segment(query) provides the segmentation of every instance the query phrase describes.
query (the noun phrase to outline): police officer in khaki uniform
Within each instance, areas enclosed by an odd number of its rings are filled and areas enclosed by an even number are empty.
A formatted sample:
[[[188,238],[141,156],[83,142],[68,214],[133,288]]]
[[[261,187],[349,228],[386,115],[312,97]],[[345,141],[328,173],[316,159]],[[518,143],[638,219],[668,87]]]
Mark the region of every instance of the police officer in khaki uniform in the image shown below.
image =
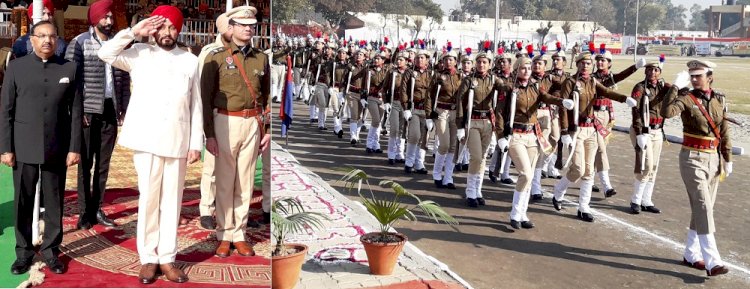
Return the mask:
[[[345,97],[350,114],[350,142],[353,147],[358,143],[360,130],[359,121],[362,116],[363,110],[367,105],[362,103],[361,95],[365,88],[368,69],[366,63],[366,57],[369,52],[364,48],[360,48],[354,55],[354,62],[347,68],[345,85],[346,89],[345,93],[348,92]]]
[[[316,77],[313,83],[315,88],[312,96],[311,103],[314,103],[317,108],[317,121],[318,129],[322,131],[327,130],[325,126],[327,115],[327,110],[330,104],[330,99],[331,95],[329,90],[334,59],[334,52],[336,48],[335,42],[328,42],[321,57],[317,58],[317,62],[315,68],[315,74],[311,76]]]
[[[384,107],[389,116],[389,120],[388,160],[389,165],[394,165],[397,163],[404,163],[404,149],[405,139],[403,138],[406,122],[403,113],[404,112],[402,100],[404,96],[401,96],[404,74],[408,72],[408,53],[404,52],[400,52],[396,57],[394,67],[389,73],[384,84],[381,88],[382,93],[386,96]]]
[[[566,174],[555,186],[552,201],[556,210],[562,210],[560,202],[563,198],[569,184],[582,180],[580,188],[578,218],[588,222],[593,222],[594,218],[591,213],[589,205],[594,174],[594,159],[599,146],[603,143],[603,139],[595,127],[595,118],[592,104],[598,97],[604,97],[621,102],[626,102],[631,108],[637,104],[635,100],[626,95],[617,93],[600,84],[592,75],[593,59],[591,53],[581,53],[575,61],[578,68],[577,73],[564,81],[562,85],[561,96],[566,99],[573,99],[575,94],[578,98],[578,115],[561,110],[561,122],[562,136],[561,140],[566,147],[573,147],[571,163]]]
[[[272,54],[273,56],[271,70],[271,93],[272,101],[277,103],[281,101],[284,84],[287,64],[287,56],[292,53],[291,47],[287,45],[285,38],[281,37],[277,37],[276,39]]]
[[[490,144],[493,132],[499,140],[503,131],[503,115],[496,107],[503,107],[503,100],[498,94],[498,99],[493,100],[494,92],[500,87],[502,80],[490,73],[491,54],[482,52],[476,55],[476,70],[473,75],[463,78],[457,96],[457,138],[461,140],[466,138],[464,149],[468,149],[470,158],[467,179],[466,196],[467,206],[474,207],[485,204],[481,190],[486,160],[485,156]],[[472,108],[469,112],[469,95],[473,93]],[[507,140],[502,146],[507,147]]]
[[[329,91],[329,104],[333,111],[334,121],[334,129],[333,133],[339,138],[343,138],[342,114],[344,99],[344,83],[346,80],[346,72],[349,64],[348,61],[349,56],[346,48],[342,46],[337,51],[336,60],[331,62],[331,80]]]
[[[497,150],[497,146],[492,147],[492,155],[489,167],[489,177],[492,182],[495,183],[499,174],[501,177],[501,183],[509,185],[516,184],[510,177],[510,164],[511,162],[510,157],[507,153],[505,154]],[[514,78],[513,73],[513,62],[516,58],[515,56],[509,53],[503,53],[496,56],[496,66],[494,69],[495,74],[503,81],[512,83]],[[504,155],[505,156],[504,165],[502,168],[496,166],[501,163],[497,159]],[[492,143],[496,143],[497,140],[493,140]],[[519,54],[523,56],[523,53]]]
[[[314,92],[317,79],[315,79],[319,65],[325,62],[325,44],[321,38],[315,38],[313,41],[313,46],[309,54],[308,62],[305,69],[306,73],[307,84],[302,94],[306,104],[308,105],[310,118],[310,124],[318,123],[318,114],[319,110],[317,104],[315,103]]]
[[[382,51],[373,57],[373,67],[369,69],[368,75],[369,79],[369,89],[366,93],[367,108],[369,112],[371,120],[367,138],[366,153],[382,153],[380,142],[381,122],[383,121],[382,117],[385,111],[382,90],[383,85],[386,81],[390,71],[385,67],[385,62],[387,58],[387,53]]]
[[[645,77],[644,81],[637,83],[632,91],[631,96],[640,103],[632,109],[632,124],[630,130],[630,138],[636,153],[635,158],[634,172],[635,176],[634,189],[630,205],[631,213],[638,214],[641,210],[654,213],[660,213],[659,209],[655,207],[652,198],[664,137],[663,127],[664,119],[661,112],[662,102],[666,99],[672,99],[678,91],[660,77],[663,65],[663,58],[648,62],[645,67]]]
[[[204,108],[204,132],[206,136],[206,149],[216,157],[216,199],[217,239],[221,242],[215,252],[218,257],[229,257],[232,245],[240,255],[248,256],[254,254],[252,247],[246,242],[245,231],[248,221],[248,209],[253,190],[256,163],[261,143],[268,140],[262,139],[263,132],[269,128],[260,120],[268,104],[270,92],[269,83],[269,57],[261,51],[249,46],[254,30],[256,8],[248,6],[244,8],[228,15],[232,40],[227,46],[216,49],[206,58],[201,77],[201,90]]]
[[[427,132],[432,129],[434,124],[432,119],[427,119],[432,110],[431,99],[428,92],[432,91],[431,72],[428,68],[428,64],[430,56],[429,51],[422,49],[417,54],[413,68],[404,75],[401,87],[402,103],[405,108],[404,113],[404,117],[407,122],[406,149],[405,156],[406,160],[404,169],[407,174],[414,172],[421,174],[427,174],[428,172],[425,167],[424,162],[426,151]]]
[[[678,89],[687,87],[689,81],[693,90],[680,90],[680,95],[662,102],[662,113],[665,119],[680,115],[683,126],[683,142],[679,157],[680,173],[686,188],[692,211],[683,263],[694,268],[705,269],[708,276],[712,276],[729,273],[719,254],[714,235],[715,229],[713,212],[713,206],[716,200],[719,182],[724,177],[732,174],[731,144],[729,124],[727,120],[727,103],[724,95],[710,87],[713,80],[713,69],[717,66],[709,61],[693,60],[687,63],[689,74],[681,72],[673,83]]]
[[[594,116],[603,128],[600,132],[604,138],[604,142],[600,145],[595,158],[595,168],[600,181],[604,187],[605,197],[611,197],[617,193],[611,184],[608,172],[609,170],[609,164],[606,147],[610,137],[612,136],[611,131],[615,121],[614,117],[615,113],[611,100],[599,96],[593,103],[594,110]],[[641,58],[636,64],[630,66],[619,73],[614,74],[610,71],[612,67],[612,56],[611,52],[607,51],[603,43],[600,49],[599,54],[595,56],[597,70],[593,76],[603,85],[611,89],[617,90],[617,83],[627,78],[645,65],[645,59]],[[598,192],[600,189],[594,185],[592,191]]]
[[[506,83],[499,92],[503,95],[498,97],[504,100],[503,119],[508,120],[508,125],[503,130],[503,137],[497,140],[500,152],[508,148],[508,153],[515,164],[519,177],[514,191],[512,207],[510,214],[510,223],[512,227],[518,229],[522,227],[528,229],[533,228],[534,224],[530,221],[526,213],[529,201],[532,179],[536,163],[541,155],[551,152],[552,148],[543,132],[538,119],[538,112],[543,104],[548,105],[552,104],[561,106],[565,104],[566,108],[573,108],[573,100],[568,99],[563,100],[545,92],[551,82],[545,81],[534,81],[532,77],[532,60],[524,56],[516,60],[514,67],[516,80]],[[535,57],[533,61],[537,71],[544,61],[542,57]]]
[[[558,179],[562,177],[556,167],[557,160],[559,160],[560,166],[562,166],[562,146],[559,145],[560,133],[560,121],[558,108],[550,110],[551,118],[551,131],[549,140],[551,145],[556,148],[556,151],[546,158],[541,177],[548,177]],[[570,77],[570,73],[565,71],[565,67],[567,63],[566,55],[560,43],[556,42],[557,52],[552,55],[552,69],[547,72],[554,82],[561,83],[567,78]]]
[[[456,163],[454,170],[459,171],[468,170],[469,156],[468,150],[459,151],[458,146],[462,146],[463,144],[460,140],[456,147],[454,162]],[[460,75],[462,79],[471,76],[474,72],[474,61],[471,55],[471,49],[467,47],[466,54],[462,57],[461,64],[461,68]]]
[[[433,91],[435,91],[440,87],[435,100],[435,110],[431,114],[436,129],[435,134],[438,144],[436,151],[433,169],[433,179],[437,188],[445,188],[454,189],[456,188],[453,182],[454,154],[457,145],[456,106],[457,91],[461,83],[461,74],[457,70],[456,64],[457,56],[456,52],[450,51],[442,56],[444,69],[433,77]]]

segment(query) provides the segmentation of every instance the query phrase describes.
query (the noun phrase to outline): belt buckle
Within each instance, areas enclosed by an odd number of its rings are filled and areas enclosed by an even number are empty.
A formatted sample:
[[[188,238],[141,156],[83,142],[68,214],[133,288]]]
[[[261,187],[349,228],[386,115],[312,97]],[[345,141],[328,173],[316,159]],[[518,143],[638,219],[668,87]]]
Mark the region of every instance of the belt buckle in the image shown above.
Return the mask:
[[[248,109],[244,109],[242,112],[242,117],[246,119],[250,117],[250,110]]]

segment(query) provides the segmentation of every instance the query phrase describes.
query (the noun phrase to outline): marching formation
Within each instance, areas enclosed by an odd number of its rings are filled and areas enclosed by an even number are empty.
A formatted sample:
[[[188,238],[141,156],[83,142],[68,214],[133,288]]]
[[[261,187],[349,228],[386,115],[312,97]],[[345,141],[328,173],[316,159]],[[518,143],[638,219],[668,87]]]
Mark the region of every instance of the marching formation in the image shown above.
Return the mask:
[[[451,42],[436,51],[426,50],[424,41],[399,44],[393,52],[388,37],[376,42],[328,39],[320,35],[303,38],[278,37],[273,58],[281,76],[290,60],[294,78],[294,96],[309,105],[309,121],[322,131],[327,131],[327,117],[333,117],[333,134],[344,139],[343,125],[349,124],[349,142],[354,147],[359,146],[362,129],[367,129],[366,154],[382,154],[381,138],[387,138],[387,161],[389,165],[403,164],[405,174],[429,174],[425,157],[430,149],[433,154],[432,178],[437,189],[455,190],[454,172],[466,171],[465,200],[468,207],[476,208],[485,205],[482,190],[485,172],[491,181],[515,186],[509,219],[512,228],[535,228],[527,212],[529,202],[545,199],[540,180],[544,177],[558,179],[550,200],[556,210],[562,210],[568,187],[578,182],[580,186],[577,215],[581,221],[593,222],[595,218],[590,208],[591,194],[601,190],[607,198],[618,193],[610,181],[607,148],[614,124],[614,101],[626,103],[634,115],[629,137],[635,150],[634,185],[630,206],[632,214],[661,212],[652,201],[664,134],[662,127],[666,118],[681,116],[685,128],[679,167],[688,192],[692,213],[683,264],[707,271],[708,276],[726,273],[713,236],[713,208],[719,179],[732,173],[731,148],[724,95],[711,88],[714,63],[694,60],[687,63],[689,72],[681,72],[672,84],[661,78],[665,56],[649,61],[643,58],[621,72],[612,72],[612,55],[602,43],[598,50],[593,42],[588,43],[588,50],[569,60],[559,41],[550,58],[546,46],[522,45],[517,41],[516,54],[507,53],[503,44],[493,52],[491,41],[481,42],[479,50],[453,48]],[[644,67],[646,76],[627,95],[616,92],[617,84]],[[273,101],[281,101],[281,77],[275,77]],[[517,182],[510,178],[511,162],[518,173]],[[568,60],[576,67],[573,75],[565,71]]]

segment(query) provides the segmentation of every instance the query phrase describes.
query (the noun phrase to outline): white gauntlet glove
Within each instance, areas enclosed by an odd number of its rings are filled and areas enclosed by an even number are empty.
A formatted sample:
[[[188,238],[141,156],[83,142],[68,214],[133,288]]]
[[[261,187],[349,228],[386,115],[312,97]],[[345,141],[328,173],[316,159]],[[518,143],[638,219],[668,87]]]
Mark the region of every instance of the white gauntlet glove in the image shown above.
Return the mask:
[[[502,152],[506,152],[508,150],[509,142],[507,138],[503,137],[498,140],[497,143],[498,150]]]
[[[571,146],[572,142],[573,141],[571,136],[568,134],[561,136],[561,140],[564,146]]]
[[[733,163],[731,162],[726,162],[725,161],[724,166],[725,173],[727,177],[731,175],[733,171]]]
[[[690,82],[690,77],[689,73],[685,71],[681,71],[676,77],[676,78],[673,84],[678,90],[684,88],[688,86]]]
[[[628,107],[633,108],[633,107],[637,106],[637,101],[633,98],[628,96],[625,102],[628,106]]]
[[[388,113],[390,113],[392,108],[391,104],[389,103],[385,103],[384,106],[384,110]]]
[[[650,144],[651,138],[651,136],[647,134],[641,134],[636,136],[636,141],[641,150],[644,150],[646,147],[649,142]]]
[[[434,123],[432,119],[427,119],[426,121],[426,125],[427,131],[431,131],[433,129],[434,125]]]
[[[360,102],[361,103],[363,107],[367,107],[368,101],[365,99],[361,99]]]
[[[575,104],[573,100],[569,99],[564,99],[563,102],[563,107],[568,110],[570,110],[574,109]]]
[[[405,110],[403,113],[405,120],[408,121],[411,119],[412,115],[410,110]]]
[[[458,129],[456,135],[457,135],[457,139],[460,141],[464,139],[465,137],[465,129],[461,128],[463,129]]]
[[[640,58],[636,63],[635,65],[636,69],[638,69],[643,68],[646,64],[646,60],[644,58]]]

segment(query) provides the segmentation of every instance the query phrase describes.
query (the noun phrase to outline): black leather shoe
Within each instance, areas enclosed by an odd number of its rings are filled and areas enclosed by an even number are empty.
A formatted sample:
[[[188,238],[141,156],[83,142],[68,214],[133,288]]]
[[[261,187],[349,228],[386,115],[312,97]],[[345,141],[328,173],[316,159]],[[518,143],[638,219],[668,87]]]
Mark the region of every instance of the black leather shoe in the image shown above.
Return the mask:
[[[405,159],[396,159],[396,161],[395,159],[396,163],[405,163]]]
[[[541,178],[544,179],[548,177],[546,172],[544,171],[542,171],[541,174]]]
[[[513,180],[509,178],[507,179],[501,179],[500,183],[501,182],[503,184],[511,185],[515,184],[515,180],[514,182]]]
[[[462,165],[460,164],[456,164],[454,170],[454,171],[458,171],[458,172],[462,171]]]
[[[468,171],[469,165],[467,164],[463,164],[462,166],[462,170],[467,171]]]
[[[418,174],[428,174],[428,171],[424,168],[420,169],[419,169],[415,171],[414,172]]]
[[[520,229],[521,227],[519,222],[515,220],[512,220],[511,218],[510,223],[511,227],[513,227],[515,229]]]
[[[377,149],[373,150],[373,153],[381,154],[383,153],[382,149]]]
[[[434,182],[437,188],[444,188],[446,187],[442,184],[442,180],[434,180]]]
[[[648,212],[658,214],[661,212],[660,209],[659,209],[654,206],[641,206],[641,210],[645,212]]]
[[[407,174],[411,174],[413,172],[413,168],[409,166],[405,166],[404,168],[404,172]]]
[[[356,139],[352,139],[351,138],[350,143],[352,146],[356,146],[357,142],[357,141]]]
[[[605,198],[608,198],[613,196],[617,194],[617,192],[613,187],[612,189],[606,190],[605,193]]]
[[[395,163],[396,163],[394,159],[388,159],[388,164],[391,165],[395,165]]]
[[[497,175],[496,177],[492,171],[491,170],[488,174],[489,178],[492,183],[496,183],[497,181]]]
[[[318,129],[322,131],[329,130],[325,127],[319,127]]]
[[[365,149],[366,153],[371,154],[373,152],[372,149],[368,148]]]
[[[594,218],[592,214],[588,213],[581,213],[579,210],[578,213],[578,218],[584,221],[589,222],[593,222],[594,220]]]
[[[600,188],[598,186],[594,185],[592,187],[592,192],[600,192]]]
[[[343,130],[341,130],[337,133],[336,134],[339,139],[343,138]]]
[[[216,225],[214,220],[213,217],[209,216],[201,216],[200,219],[200,223],[201,227],[207,230],[214,230]]]
[[[384,135],[388,135],[388,131],[384,129],[381,131],[381,135],[386,136]]]
[[[522,221],[521,223],[521,227],[525,229],[530,229],[535,227],[533,223],[530,221]]]
[[[478,207],[478,204],[477,199],[473,198],[467,198],[466,201],[468,207],[470,207],[474,208]]]
[[[530,199],[530,200],[535,202],[540,201],[544,199],[543,194],[533,194]]]
[[[636,204],[631,202],[630,205],[630,213],[633,214],[639,214],[640,212],[640,205]]]
[[[54,257],[49,259],[45,260],[45,262],[50,271],[56,274],[62,274],[65,269],[65,265],[56,257]]]
[[[443,186],[446,188],[451,189],[456,189],[456,187],[453,183],[449,183]]]
[[[480,197],[481,198],[477,198],[477,200],[476,198],[478,205],[482,206],[486,205],[486,203],[485,199],[484,199]]]
[[[15,275],[18,275],[23,274],[29,271],[31,266],[32,266],[33,258],[28,258],[30,259],[19,259],[15,260],[11,267],[11,273]]]
[[[312,124],[317,122],[318,121],[314,119],[310,119],[310,123]]]
[[[714,266],[711,270],[706,270],[708,276],[715,276],[725,274],[729,272],[728,268],[722,265],[718,266]]]
[[[552,198],[552,202],[553,206],[557,211],[561,211],[562,209],[562,203],[559,201],[553,196]]]
[[[101,209],[97,212],[96,217],[98,223],[107,227],[116,227],[116,223],[112,220],[107,217]]]
[[[93,226],[90,222],[86,221],[81,222],[80,219],[76,227],[79,230],[88,230],[92,228]]]

